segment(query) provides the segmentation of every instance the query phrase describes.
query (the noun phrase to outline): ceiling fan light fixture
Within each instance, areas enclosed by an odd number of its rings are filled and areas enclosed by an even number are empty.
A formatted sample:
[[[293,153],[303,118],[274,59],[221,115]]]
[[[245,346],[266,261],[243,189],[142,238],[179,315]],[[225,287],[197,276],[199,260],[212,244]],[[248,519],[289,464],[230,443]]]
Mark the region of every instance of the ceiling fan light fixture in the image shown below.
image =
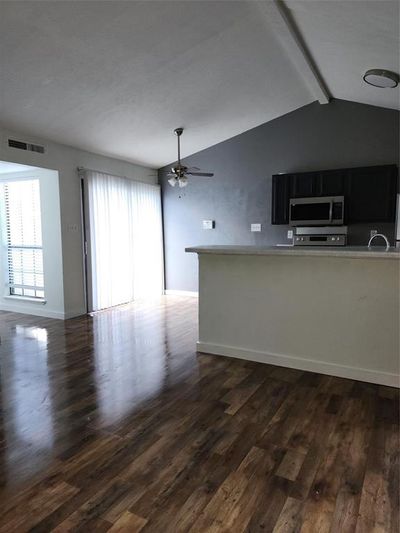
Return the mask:
[[[169,177],[168,182],[173,188],[177,183],[180,188],[185,188],[188,184],[188,175],[192,176],[201,177],[211,177],[215,175],[210,172],[203,172],[196,167],[192,167],[188,168],[187,166],[181,164],[180,145],[180,138],[183,132],[183,128],[177,128],[173,131],[177,137],[178,158],[176,166],[171,168],[171,172],[167,176]]]
[[[399,75],[396,73],[391,71],[380,69],[370,69],[364,74],[363,78],[366,83],[372,86],[380,88],[394,88],[398,86],[399,80]]]

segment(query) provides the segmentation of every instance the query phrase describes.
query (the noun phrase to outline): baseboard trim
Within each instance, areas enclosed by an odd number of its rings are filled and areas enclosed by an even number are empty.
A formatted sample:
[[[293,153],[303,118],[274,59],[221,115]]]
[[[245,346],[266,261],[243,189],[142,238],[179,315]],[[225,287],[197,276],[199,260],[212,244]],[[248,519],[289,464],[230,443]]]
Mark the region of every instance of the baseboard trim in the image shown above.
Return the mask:
[[[303,358],[257,351],[234,347],[203,342],[197,342],[197,349],[199,352],[236,358],[296,369],[345,378],[393,387],[400,388],[400,375],[375,370],[353,367]]]
[[[7,305],[1,304],[0,310],[4,311],[33,316],[36,316],[44,318],[60,319],[62,320],[66,318],[63,312],[48,310],[44,308],[36,307],[35,308],[31,307],[15,306],[11,305]]]
[[[44,318],[50,318],[55,319],[64,320],[81,316],[86,314],[86,310],[82,310],[72,311],[65,313],[64,312],[48,310],[45,306],[37,306],[33,307],[2,304],[0,307],[0,311],[12,312],[15,313],[41,317]]]
[[[194,291],[174,290],[166,290],[164,291],[165,295],[172,295],[185,296],[198,297],[198,292]]]

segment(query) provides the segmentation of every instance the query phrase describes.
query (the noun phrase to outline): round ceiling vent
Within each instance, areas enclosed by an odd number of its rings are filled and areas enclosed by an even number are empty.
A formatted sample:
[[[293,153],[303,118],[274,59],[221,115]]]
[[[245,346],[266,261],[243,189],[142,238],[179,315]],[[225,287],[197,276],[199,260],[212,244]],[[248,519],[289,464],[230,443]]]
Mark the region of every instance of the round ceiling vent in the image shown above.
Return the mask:
[[[399,80],[399,75],[393,72],[387,70],[377,69],[371,69],[364,74],[363,78],[366,83],[375,87],[382,88],[394,88],[398,86]]]

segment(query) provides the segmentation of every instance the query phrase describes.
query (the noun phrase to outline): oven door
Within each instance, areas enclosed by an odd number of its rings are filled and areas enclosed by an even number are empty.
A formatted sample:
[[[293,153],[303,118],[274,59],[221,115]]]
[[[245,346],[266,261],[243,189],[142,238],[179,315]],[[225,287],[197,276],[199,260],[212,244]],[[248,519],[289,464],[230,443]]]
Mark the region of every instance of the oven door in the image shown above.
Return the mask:
[[[330,225],[332,222],[332,211],[333,203],[332,198],[299,198],[290,200],[290,217],[289,221],[292,226],[326,225]]]

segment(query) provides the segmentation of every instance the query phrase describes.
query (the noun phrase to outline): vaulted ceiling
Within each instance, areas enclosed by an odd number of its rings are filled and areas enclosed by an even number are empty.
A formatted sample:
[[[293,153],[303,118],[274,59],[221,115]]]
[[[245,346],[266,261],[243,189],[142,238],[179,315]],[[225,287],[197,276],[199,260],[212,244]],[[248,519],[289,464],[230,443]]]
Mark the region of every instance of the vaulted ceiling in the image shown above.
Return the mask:
[[[4,1],[0,3],[0,120],[5,127],[22,133],[159,168],[175,159],[174,127],[183,126],[185,130],[182,149],[183,155],[194,153],[316,100],[324,101],[328,96],[399,109],[399,90],[386,90],[369,87],[362,80],[363,73],[370,68],[399,69],[399,5],[397,1],[369,0],[293,0],[285,3],[236,1],[55,1]]]

